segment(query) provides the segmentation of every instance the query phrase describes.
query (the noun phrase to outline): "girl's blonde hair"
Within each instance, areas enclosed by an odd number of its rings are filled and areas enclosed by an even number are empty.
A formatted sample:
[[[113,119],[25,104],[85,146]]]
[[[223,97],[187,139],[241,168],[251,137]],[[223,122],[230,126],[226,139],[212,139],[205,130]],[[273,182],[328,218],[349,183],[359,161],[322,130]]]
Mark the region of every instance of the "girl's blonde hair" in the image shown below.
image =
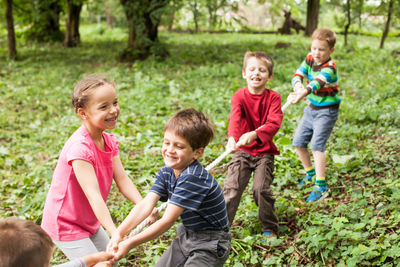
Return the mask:
[[[115,87],[115,82],[111,81],[104,76],[99,74],[92,74],[87,76],[83,79],[76,83],[75,87],[74,87],[72,99],[72,104],[75,110],[75,112],[77,112],[79,108],[85,108],[89,100],[89,97],[93,90],[101,86],[106,85],[110,85],[114,87]]]

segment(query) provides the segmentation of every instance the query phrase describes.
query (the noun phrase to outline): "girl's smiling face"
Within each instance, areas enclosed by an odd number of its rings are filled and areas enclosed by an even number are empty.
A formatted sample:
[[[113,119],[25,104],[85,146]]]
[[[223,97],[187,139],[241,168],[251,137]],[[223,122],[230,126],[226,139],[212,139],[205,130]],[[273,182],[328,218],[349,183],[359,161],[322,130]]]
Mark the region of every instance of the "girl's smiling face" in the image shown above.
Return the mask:
[[[115,87],[109,84],[105,84],[96,88],[91,92],[89,96],[89,100],[87,104],[84,108],[80,108],[80,114],[90,128],[102,131],[106,129],[111,129],[115,128],[120,111],[117,95]]]

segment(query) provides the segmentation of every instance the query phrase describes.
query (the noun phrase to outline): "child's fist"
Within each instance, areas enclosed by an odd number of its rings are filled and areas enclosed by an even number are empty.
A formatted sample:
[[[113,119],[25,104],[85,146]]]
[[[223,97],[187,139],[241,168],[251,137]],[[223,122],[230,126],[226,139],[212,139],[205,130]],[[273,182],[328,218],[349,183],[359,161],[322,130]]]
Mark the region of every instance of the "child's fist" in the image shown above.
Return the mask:
[[[128,242],[128,240],[126,240],[119,243],[118,250],[114,255],[114,260],[117,261],[124,257],[130,249]]]
[[[303,84],[300,82],[296,82],[293,87],[294,92],[297,93],[303,90],[304,88]]]
[[[112,262],[113,264],[113,259],[114,255],[110,253],[106,252],[99,252],[97,253],[91,254],[84,257],[85,262],[88,267],[97,266],[95,267],[106,266],[111,266]]]
[[[231,136],[228,140],[228,142],[226,148],[227,151],[233,152],[237,150],[237,147],[235,139],[232,137]]]
[[[249,145],[255,140],[258,138],[257,133],[255,131],[251,131],[246,133],[241,136],[237,144],[237,147]]]
[[[159,217],[159,212],[157,208],[154,208],[149,218],[149,224],[151,224],[158,220],[160,216]]]
[[[294,93],[290,93],[294,95],[293,96],[291,103],[293,104],[296,104],[297,103],[307,95],[308,95],[308,91],[307,89],[303,87],[302,89]]]
[[[116,253],[114,252],[118,251],[118,246],[121,241],[123,238],[120,233],[119,231],[115,231],[112,237],[107,246],[107,252],[112,253]]]
[[[101,263],[97,263],[97,264],[93,266],[96,267],[111,267],[112,265],[112,263],[110,262],[99,262]]]

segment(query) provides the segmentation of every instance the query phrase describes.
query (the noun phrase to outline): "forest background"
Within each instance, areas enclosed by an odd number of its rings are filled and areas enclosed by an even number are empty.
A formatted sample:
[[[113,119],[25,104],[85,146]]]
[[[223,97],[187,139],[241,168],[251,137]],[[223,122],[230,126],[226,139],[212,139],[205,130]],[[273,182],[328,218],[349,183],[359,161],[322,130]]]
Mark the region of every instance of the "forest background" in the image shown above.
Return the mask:
[[[127,171],[144,196],[152,184],[156,172],[163,164],[160,152],[164,122],[181,108],[194,107],[208,114],[216,126],[217,136],[207,149],[201,161],[204,167],[221,154],[225,149],[231,95],[246,84],[241,75],[242,57],[246,51],[264,50],[275,60],[274,79],[267,86],[280,93],[284,102],[291,89],[289,80],[310,49],[310,33],[317,27],[329,27],[339,35],[333,59],[338,63],[342,101],[339,120],[329,141],[327,179],[332,192],[327,199],[310,205],[304,202],[312,187],[298,189],[297,184],[302,175],[300,163],[290,143],[305,104],[292,105],[286,110],[282,126],[274,140],[281,152],[277,157],[273,189],[276,199],[276,210],[280,220],[279,236],[266,243],[261,242],[259,234],[261,227],[257,219],[257,208],[252,200],[250,186],[245,193],[232,229],[232,251],[225,266],[397,266],[400,262],[400,181],[399,98],[400,70],[400,1],[364,1],[360,0],[332,1],[276,1],[172,0],[108,1],[43,0],[39,1],[5,0],[0,3],[0,109],[0,218],[16,216],[32,220],[40,225],[43,206],[60,150],[67,139],[81,123],[69,103],[74,83],[85,75],[94,72],[105,73],[117,83],[122,114],[114,132],[120,143],[121,157]],[[136,248],[120,262],[120,266],[152,266],[176,236],[174,227],[161,237]],[[113,186],[108,205],[117,225],[133,207],[124,200]],[[211,172],[222,187],[230,155]],[[56,249],[52,264],[66,262],[64,255]]]

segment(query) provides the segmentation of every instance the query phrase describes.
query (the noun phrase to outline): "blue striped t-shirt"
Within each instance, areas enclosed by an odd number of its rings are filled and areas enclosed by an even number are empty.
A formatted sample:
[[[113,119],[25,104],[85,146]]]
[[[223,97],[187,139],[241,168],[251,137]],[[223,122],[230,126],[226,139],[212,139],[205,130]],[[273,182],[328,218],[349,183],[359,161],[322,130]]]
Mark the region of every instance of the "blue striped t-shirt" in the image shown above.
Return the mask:
[[[160,195],[160,200],[165,201],[170,200],[169,202],[185,209],[181,215],[182,222],[185,227],[193,231],[204,230],[223,230],[228,231],[229,225],[224,197],[221,188],[218,183],[206,169],[196,160],[191,164],[175,179],[174,170],[165,166],[157,173],[155,182],[150,191]]]

